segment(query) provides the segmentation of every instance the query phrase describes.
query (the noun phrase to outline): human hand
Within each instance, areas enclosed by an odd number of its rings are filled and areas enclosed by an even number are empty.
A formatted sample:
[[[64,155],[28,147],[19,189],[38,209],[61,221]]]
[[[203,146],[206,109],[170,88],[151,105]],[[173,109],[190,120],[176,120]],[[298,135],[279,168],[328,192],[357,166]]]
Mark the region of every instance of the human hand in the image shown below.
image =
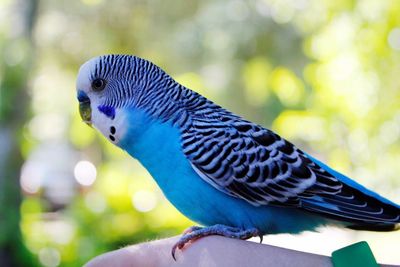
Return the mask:
[[[329,257],[292,250],[268,245],[216,236],[208,236],[200,239],[188,245],[182,250],[176,250],[176,261],[173,260],[171,253],[172,246],[178,241],[179,237],[168,238],[130,246],[98,256],[85,265],[85,267],[104,267],[108,266],[121,267],[134,267],[138,266],[145,267],[184,266],[272,266],[294,266],[298,267],[307,266],[333,266]]]

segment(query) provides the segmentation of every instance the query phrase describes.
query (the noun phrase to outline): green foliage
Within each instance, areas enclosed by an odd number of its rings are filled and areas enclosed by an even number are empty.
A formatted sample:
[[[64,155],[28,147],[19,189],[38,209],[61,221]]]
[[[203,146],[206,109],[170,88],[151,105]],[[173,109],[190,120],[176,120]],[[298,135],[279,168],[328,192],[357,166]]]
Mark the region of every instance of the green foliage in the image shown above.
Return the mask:
[[[27,247],[44,266],[80,266],[95,255],[130,244],[177,234],[193,223],[186,219],[167,202],[149,175],[139,164],[80,121],[75,93],[75,79],[79,66],[88,59],[101,54],[114,53],[134,54],[149,59],[159,65],[183,84],[242,116],[271,128],[341,171],[399,203],[400,173],[398,161],[400,153],[400,6],[396,0],[286,1],[265,0],[249,1],[236,0],[222,1],[130,1],[126,0],[110,1],[101,0],[59,1],[41,0],[34,35],[35,47],[28,49],[24,43],[9,42],[13,26],[0,27],[0,44],[6,60],[1,66],[0,120],[18,111],[18,103],[8,102],[17,92],[11,89],[21,74],[29,70],[32,74],[25,92],[31,96],[29,120],[21,124],[14,134],[23,136],[19,148],[26,161],[20,176],[24,198],[20,209],[21,219],[20,226]],[[398,253],[387,248],[375,247],[374,252],[378,258],[389,259]],[[35,65],[22,61],[13,67],[6,67],[27,54],[36,54]],[[11,19],[14,6],[7,0],[0,3]],[[77,162],[89,161],[86,169],[79,170]],[[93,165],[95,181],[86,180],[91,174]]]

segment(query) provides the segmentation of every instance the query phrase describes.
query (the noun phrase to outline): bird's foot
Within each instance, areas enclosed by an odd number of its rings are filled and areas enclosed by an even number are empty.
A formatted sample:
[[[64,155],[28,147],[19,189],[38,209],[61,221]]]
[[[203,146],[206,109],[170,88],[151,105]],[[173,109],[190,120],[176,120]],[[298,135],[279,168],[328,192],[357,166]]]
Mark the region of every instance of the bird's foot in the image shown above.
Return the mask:
[[[191,233],[194,231],[196,231],[201,229],[204,227],[196,226],[192,226],[184,230],[184,232],[182,234],[183,236]]]
[[[260,244],[262,241],[262,235],[259,230],[255,228],[246,229],[236,228],[218,224],[208,227],[203,227],[193,226],[185,230],[182,235],[178,242],[173,246],[171,252],[172,256],[176,261],[175,253],[177,249],[182,249],[187,243],[192,242],[200,238],[211,235],[218,235],[238,239],[244,240],[248,239],[252,237],[259,236],[260,238]]]

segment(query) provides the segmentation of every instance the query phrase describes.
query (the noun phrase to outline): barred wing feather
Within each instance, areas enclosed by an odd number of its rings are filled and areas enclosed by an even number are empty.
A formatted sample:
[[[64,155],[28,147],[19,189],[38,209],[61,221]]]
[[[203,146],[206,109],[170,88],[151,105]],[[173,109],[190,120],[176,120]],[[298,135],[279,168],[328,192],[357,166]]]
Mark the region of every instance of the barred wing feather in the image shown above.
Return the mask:
[[[342,186],[340,182],[308,158],[303,152],[287,141],[281,138],[276,134],[253,123],[237,119],[227,122],[221,122],[197,119],[192,121],[192,127],[182,135],[183,151],[199,175],[205,180],[217,188],[229,194],[246,200],[256,206],[272,203],[299,206],[301,197],[308,197],[316,193],[331,194],[337,194]]]

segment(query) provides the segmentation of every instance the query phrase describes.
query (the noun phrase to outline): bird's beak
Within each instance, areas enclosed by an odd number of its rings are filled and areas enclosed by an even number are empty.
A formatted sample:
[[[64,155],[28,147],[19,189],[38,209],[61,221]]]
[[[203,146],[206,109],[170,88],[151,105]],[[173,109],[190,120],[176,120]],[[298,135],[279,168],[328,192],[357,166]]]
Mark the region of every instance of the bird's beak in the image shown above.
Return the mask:
[[[91,106],[90,99],[85,92],[84,92],[80,90],[79,89],[77,97],[79,102],[79,112],[81,117],[83,121],[84,122],[91,127],[92,126],[91,119]]]

